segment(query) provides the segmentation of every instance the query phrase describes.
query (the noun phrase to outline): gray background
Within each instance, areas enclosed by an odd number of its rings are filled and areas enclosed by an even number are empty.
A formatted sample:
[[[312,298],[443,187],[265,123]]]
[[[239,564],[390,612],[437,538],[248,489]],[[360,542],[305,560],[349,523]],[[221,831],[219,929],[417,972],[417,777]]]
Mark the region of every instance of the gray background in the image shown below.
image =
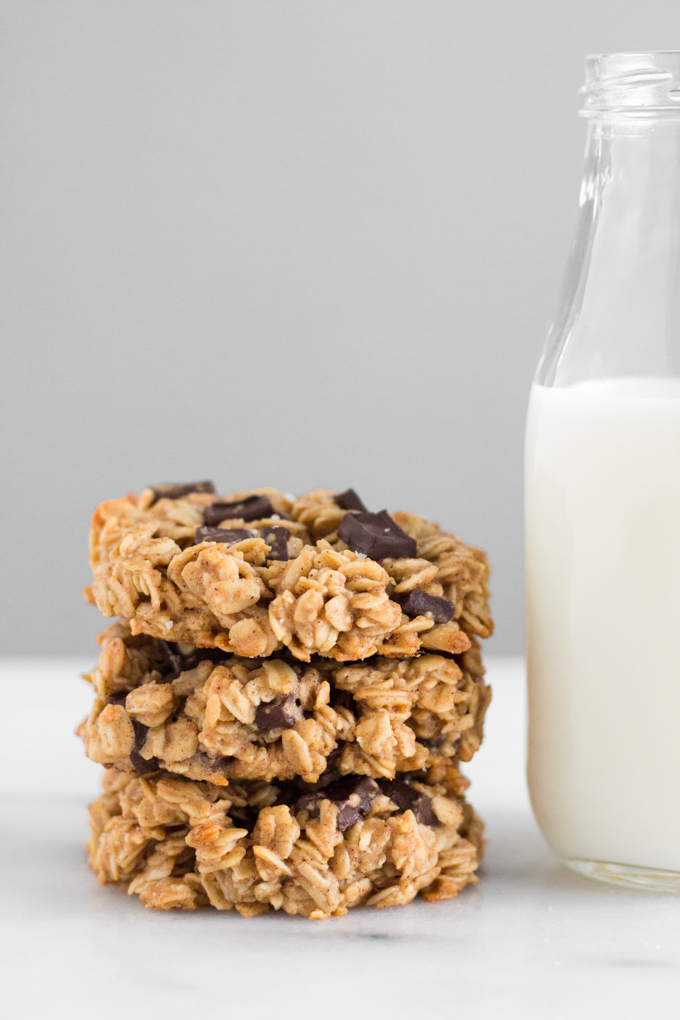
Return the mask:
[[[79,596],[88,576],[85,534],[94,504],[154,482],[214,477],[222,491],[266,484],[289,490],[353,485],[373,509],[405,507],[434,518],[489,550],[494,568],[496,652],[520,652],[523,614],[521,458],[523,419],[530,380],[556,299],[575,217],[584,128],[576,116],[584,53],[591,51],[680,47],[678,0],[592,0],[491,2],[263,0],[2,0],[0,37],[0,253],[2,338],[2,651],[10,653],[90,653],[103,620]]]

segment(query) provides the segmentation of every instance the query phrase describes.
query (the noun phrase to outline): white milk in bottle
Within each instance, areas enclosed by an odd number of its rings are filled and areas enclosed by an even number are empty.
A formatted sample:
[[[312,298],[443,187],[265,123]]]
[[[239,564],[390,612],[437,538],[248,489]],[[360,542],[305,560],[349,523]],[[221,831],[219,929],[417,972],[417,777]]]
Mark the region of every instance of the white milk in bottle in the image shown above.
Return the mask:
[[[680,379],[625,378],[596,380],[565,387],[533,386],[527,427],[526,470],[528,645],[530,708],[529,779],[534,810],[544,835],[560,858],[588,862],[607,862],[680,872]]]
[[[549,334],[530,397],[526,445],[527,643],[529,694],[529,784],[534,812],[544,835],[559,857],[584,875],[616,883],[680,893],[680,101],[680,51],[596,55],[587,58],[583,113],[588,125],[579,223],[567,270],[561,306]]]

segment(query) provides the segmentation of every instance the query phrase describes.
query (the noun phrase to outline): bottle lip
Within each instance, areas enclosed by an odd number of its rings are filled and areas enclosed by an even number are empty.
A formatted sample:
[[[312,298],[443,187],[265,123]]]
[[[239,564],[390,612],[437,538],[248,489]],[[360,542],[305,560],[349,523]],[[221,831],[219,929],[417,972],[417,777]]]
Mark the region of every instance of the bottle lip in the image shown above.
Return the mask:
[[[588,116],[610,113],[622,113],[637,116],[649,116],[659,113],[666,115],[680,114],[680,50],[594,54],[586,57],[585,83],[580,91],[584,98],[584,104],[581,115]]]

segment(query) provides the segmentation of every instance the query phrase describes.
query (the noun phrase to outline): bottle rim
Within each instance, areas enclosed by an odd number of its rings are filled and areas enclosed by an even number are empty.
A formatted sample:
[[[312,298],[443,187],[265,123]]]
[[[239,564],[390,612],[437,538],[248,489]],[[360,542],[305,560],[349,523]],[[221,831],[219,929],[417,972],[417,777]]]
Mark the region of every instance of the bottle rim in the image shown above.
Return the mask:
[[[585,82],[580,91],[585,100],[581,115],[590,116],[611,113],[641,116],[680,114],[680,50],[594,54],[586,57]]]

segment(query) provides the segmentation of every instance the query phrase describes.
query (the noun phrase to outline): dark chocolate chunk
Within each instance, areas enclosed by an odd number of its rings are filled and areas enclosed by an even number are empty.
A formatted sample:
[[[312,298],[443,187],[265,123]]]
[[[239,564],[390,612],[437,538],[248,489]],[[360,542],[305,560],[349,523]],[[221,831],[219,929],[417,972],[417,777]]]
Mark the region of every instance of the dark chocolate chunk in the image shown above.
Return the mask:
[[[280,697],[269,703],[261,703],[256,710],[255,719],[255,726],[263,732],[279,729],[293,728],[303,715],[299,700],[295,698],[292,693],[284,697]]]
[[[308,792],[299,797],[295,802],[292,809],[292,813],[296,814],[301,811],[306,811],[310,817],[317,817],[319,812],[319,803],[323,795],[318,792]]]
[[[147,738],[149,727],[136,720],[132,720],[135,736],[134,750],[138,751],[141,750]]]
[[[204,493],[215,494],[216,490],[213,481],[202,481],[204,482],[188,483],[184,484],[178,483],[167,483],[153,487],[154,500],[151,505],[161,498],[176,499],[184,497],[192,493]]]
[[[339,831],[343,831],[366,814],[379,793],[379,788],[374,780],[364,777],[343,780],[331,786],[326,794],[339,808],[337,823]],[[359,797],[359,804],[352,803]]]
[[[175,642],[169,642],[163,639],[158,639],[156,645],[161,653],[160,671],[166,683],[179,676],[182,669],[182,656]]]
[[[157,771],[160,767],[158,759],[154,757],[148,761],[142,758],[139,751],[145,742],[148,731],[148,727],[135,720],[132,720],[135,736],[135,744],[133,749],[130,754],[130,761],[132,766],[137,773],[141,775],[145,775]],[[122,691],[109,696],[107,700],[107,704],[124,705],[128,692]]]
[[[139,752],[143,746],[146,740],[148,732],[148,727],[136,720],[132,720],[135,736],[135,745],[130,754],[130,762],[136,773],[143,775],[149,774],[156,771],[161,767],[158,758],[154,757],[148,760],[143,758]]]
[[[251,521],[269,517],[275,512],[270,500],[266,496],[254,495],[241,501],[235,502],[217,502],[205,508],[204,515],[205,524],[209,526],[217,526],[222,520],[233,519],[241,519],[245,521]]]
[[[107,704],[123,705],[124,707],[128,691],[121,691],[115,693],[111,695],[107,698]]]
[[[428,825],[437,825],[437,819],[432,809],[430,798],[426,795],[421,793],[402,780],[382,780],[378,781],[381,792],[390,798],[400,811],[404,812],[410,809],[418,822]]]
[[[142,775],[147,775],[155,772],[160,769],[160,762],[155,756],[148,760],[142,757],[137,750],[133,750],[130,754],[130,763],[137,774]]]
[[[359,798],[359,809],[365,814],[379,794],[379,790],[374,780],[366,777],[349,777],[338,782],[329,787],[326,794],[334,803],[346,800],[356,794]]]
[[[319,777],[319,781],[323,783],[324,780],[328,781],[335,769],[339,759],[344,749],[345,741],[340,740],[335,748],[327,754],[326,765],[323,774]]]
[[[447,622],[453,617],[455,609],[454,603],[444,597],[434,596],[415,589],[407,593],[391,595],[392,599],[400,604],[404,613],[412,618],[422,615],[430,614],[437,625]]]
[[[355,806],[346,801],[337,802],[338,812],[336,824],[339,831],[344,831],[363,817],[363,814],[358,806]]]
[[[163,682],[169,682],[179,676],[181,672],[193,669],[203,660],[208,660],[218,663],[226,660],[228,656],[221,649],[213,648],[197,648],[188,655],[181,653],[176,642],[169,642],[163,639],[157,639],[156,645],[162,654],[162,659],[158,666],[160,671],[163,675]]]
[[[351,777],[329,785],[319,790],[303,794],[294,805],[293,814],[305,810],[312,818],[319,814],[319,802],[323,799],[328,799],[338,807],[337,826],[339,831],[343,831],[365,815],[380,792],[378,784],[373,780],[366,777]]]
[[[343,541],[355,552],[362,553],[374,560],[389,558],[415,557],[416,553],[416,540],[407,535],[392,519],[385,509],[377,513],[350,513],[346,514],[338,530],[338,537]]]
[[[195,545],[204,542],[218,542],[226,544],[231,544],[245,540],[253,537],[251,530],[238,528],[234,529],[226,529],[205,526],[197,528],[195,536]]]
[[[272,560],[283,561],[289,559],[287,542],[291,535],[290,530],[284,527],[269,526],[261,529],[260,535],[263,540],[271,547],[267,559]]]
[[[431,800],[426,794],[419,794],[417,798],[410,807],[417,821],[423,824],[433,826],[439,824],[438,820],[433,810]]]
[[[335,497],[335,501],[341,508],[352,511],[369,512],[358,495],[354,490],[350,488],[344,492]]]

